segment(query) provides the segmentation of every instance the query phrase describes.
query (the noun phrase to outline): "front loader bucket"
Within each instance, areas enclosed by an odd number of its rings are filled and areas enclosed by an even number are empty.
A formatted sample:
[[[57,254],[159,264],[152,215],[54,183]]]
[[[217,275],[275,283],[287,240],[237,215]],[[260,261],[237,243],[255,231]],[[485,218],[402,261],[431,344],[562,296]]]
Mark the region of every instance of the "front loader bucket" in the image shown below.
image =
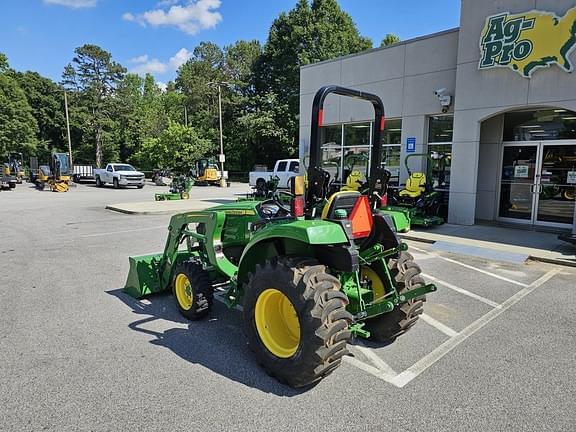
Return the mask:
[[[163,254],[153,254],[133,257],[129,257],[130,268],[126,283],[123,289],[129,296],[136,298],[141,298],[147,295],[157,292],[162,291],[160,276],[158,268]]]

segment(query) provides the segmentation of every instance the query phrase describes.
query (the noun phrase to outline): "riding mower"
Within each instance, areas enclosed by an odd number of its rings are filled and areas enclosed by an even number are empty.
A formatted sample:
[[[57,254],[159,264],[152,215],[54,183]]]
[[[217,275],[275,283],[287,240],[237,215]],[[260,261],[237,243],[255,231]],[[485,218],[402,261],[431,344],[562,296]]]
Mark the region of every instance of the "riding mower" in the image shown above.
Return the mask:
[[[369,190],[369,185],[362,171],[366,172],[368,168],[369,158],[365,152],[359,153],[351,153],[344,155],[343,160],[344,171],[343,176],[346,180],[344,184],[340,186],[337,182],[333,182],[332,192],[334,192],[334,186],[339,187],[339,191],[360,191],[364,193]],[[386,178],[384,182],[385,188],[382,194],[381,206],[380,213],[384,215],[391,222],[391,226],[395,232],[400,232],[404,233],[410,231],[410,218],[402,211],[389,210],[385,209],[387,202],[387,188],[390,177],[390,173],[386,170],[383,171]],[[338,170],[339,164],[335,161],[331,159],[330,164]]]
[[[192,321],[209,315],[213,303],[215,286],[226,287],[222,300],[230,307],[241,305],[248,344],[265,370],[280,381],[294,387],[308,386],[333,372],[348,353],[346,344],[355,336],[388,344],[412,328],[422,312],[426,294],[437,289],[423,280],[419,267],[378,210],[386,179],[380,163],[381,153],[380,137],[384,122],[384,109],[379,96],[336,86],[320,88],[314,99],[312,119],[313,128],[306,185],[303,176],[296,177],[291,189],[288,205],[275,193],[271,199],[260,201],[242,201],[175,215],[171,220],[163,254],[131,257],[129,274],[123,290],[136,298],[171,289],[179,312]],[[324,101],[330,93],[370,101],[374,107],[377,127],[373,131],[374,154],[371,160],[369,188],[365,195],[355,191],[340,191],[328,196],[331,180],[329,172],[323,169],[320,139]]]
[[[409,175],[405,188],[396,195],[389,195],[390,205],[385,206],[384,210],[404,213],[412,225],[428,227],[434,225],[440,225],[444,223],[444,219],[439,216],[442,202],[442,196],[440,192],[434,190],[432,183],[432,172],[434,161],[428,154],[420,153],[413,153],[405,157],[405,165]],[[428,159],[427,168],[427,173],[411,171],[408,162],[411,157],[424,157]]]
[[[69,157],[67,153],[52,153],[50,160],[49,165],[41,165],[38,170],[35,180],[36,187],[40,190],[44,190],[47,184],[52,192],[68,192],[70,180],[70,168]]]
[[[170,185],[169,193],[155,193],[155,201],[176,200],[184,200],[190,198],[190,192],[194,183],[194,179],[181,175],[174,177]]]
[[[269,180],[264,182],[257,182],[253,188],[253,192],[247,194],[238,198],[237,201],[245,201],[256,200],[258,201],[271,199],[276,193],[281,193],[282,191],[278,189],[278,185],[280,180],[278,176],[274,175],[275,176],[270,176]]]

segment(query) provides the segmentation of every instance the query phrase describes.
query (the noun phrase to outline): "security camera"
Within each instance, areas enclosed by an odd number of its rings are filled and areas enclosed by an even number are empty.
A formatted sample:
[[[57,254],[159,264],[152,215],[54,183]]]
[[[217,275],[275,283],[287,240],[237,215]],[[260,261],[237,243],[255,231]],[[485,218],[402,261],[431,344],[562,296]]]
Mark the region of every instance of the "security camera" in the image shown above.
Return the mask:
[[[436,90],[435,89],[434,93],[437,97],[441,97],[447,95],[448,95],[448,90],[445,88],[441,88]]]
[[[448,111],[450,106],[452,102],[452,97],[446,88],[442,88],[434,91],[434,95],[438,98],[442,107],[442,112],[445,113]]]

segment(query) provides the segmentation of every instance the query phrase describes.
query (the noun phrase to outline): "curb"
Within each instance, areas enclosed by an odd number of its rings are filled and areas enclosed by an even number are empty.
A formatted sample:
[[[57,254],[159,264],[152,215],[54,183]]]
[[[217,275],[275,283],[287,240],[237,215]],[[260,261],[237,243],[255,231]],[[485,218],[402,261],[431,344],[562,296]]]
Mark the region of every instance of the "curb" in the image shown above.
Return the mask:
[[[564,260],[545,257],[529,254],[527,260],[552,264],[576,268],[576,261],[568,261]],[[399,233],[398,236],[403,239],[415,241],[428,244],[433,244],[437,242],[437,240],[433,240],[412,235],[407,235]]]

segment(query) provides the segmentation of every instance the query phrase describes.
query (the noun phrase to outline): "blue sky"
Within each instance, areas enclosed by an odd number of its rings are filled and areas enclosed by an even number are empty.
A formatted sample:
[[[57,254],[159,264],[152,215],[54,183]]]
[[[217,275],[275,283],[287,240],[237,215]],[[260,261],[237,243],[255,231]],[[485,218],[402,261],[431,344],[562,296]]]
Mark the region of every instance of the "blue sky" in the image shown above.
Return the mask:
[[[272,21],[280,12],[289,10],[296,4],[296,0],[20,0],[4,2],[0,9],[0,52],[7,54],[12,67],[18,70],[34,70],[55,80],[59,80],[64,66],[71,61],[74,49],[86,43],[96,44],[111,52],[114,59],[132,71],[141,73],[152,72],[159,81],[165,82],[174,78],[177,66],[187,59],[194,47],[203,40],[212,41],[222,46],[240,39],[265,41]],[[351,15],[362,35],[372,38],[374,46],[378,46],[383,36],[389,32],[398,34],[403,40],[455,27],[459,25],[460,0],[339,0],[341,7]]]

